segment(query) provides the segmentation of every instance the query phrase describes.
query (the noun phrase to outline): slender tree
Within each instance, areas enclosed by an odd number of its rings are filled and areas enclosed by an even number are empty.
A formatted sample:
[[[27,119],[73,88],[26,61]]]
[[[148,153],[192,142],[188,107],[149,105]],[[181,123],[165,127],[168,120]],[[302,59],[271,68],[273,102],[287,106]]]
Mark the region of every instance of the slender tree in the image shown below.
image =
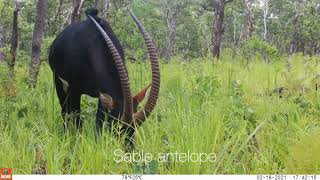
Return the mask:
[[[1,49],[4,45],[4,41],[3,32],[3,28],[0,24],[0,47]]]
[[[94,2],[94,6],[97,10],[99,7],[100,0],[95,0]]]
[[[304,0],[296,0],[296,13],[294,17],[293,18],[293,30],[292,35],[290,48],[289,53],[291,55],[297,50],[298,36],[299,26],[299,22],[301,11],[301,5],[303,1]]]
[[[17,0],[15,2],[15,8],[13,12],[13,26],[11,38],[11,43],[10,54],[11,56],[9,60],[8,61],[9,71],[9,75],[12,79],[14,76],[14,68],[16,60],[16,53],[18,45],[18,15],[20,10],[21,2]]]
[[[73,9],[71,17],[71,23],[79,22],[81,19],[81,10],[84,0],[73,0]]]
[[[182,17],[187,14],[186,11],[187,7],[191,6],[193,1],[189,0],[174,0],[176,1],[168,0],[153,0],[151,2],[153,6],[158,7],[160,8],[162,13],[163,25],[167,27],[165,27],[167,31],[165,35],[166,36],[166,40],[163,45],[163,48],[159,51],[164,58],[168,62],[174,55],[175,46],[177,38],[178,32],[177,33],[178,26],[182,24],[183,22]],[[186,44],[188,44],[187,41]]]
[[[166,50],[164,54],[166,61],[169,61],[170,59],[174,54],[174,45],[176,41],[177,22],[177,16],[181,9],[181,5],[179,4],[167,8],[166,19],[167,27],[169,32],[167,44]]]
[[[267,19],[269,12],[269,0],[265,0],[263,1],[264,5],[263,16],[264,14],[263,18],[264,28],[264,39],[267,40],[267,32],[268,34],[267,30],[268,32],[267,27]]]
[[[52,19],[48,18],[47,20],[48,28],[48,32],[47,32],[50,36],[57,35],[55,34],[59,31],[59,27],[58,24],[59,26],[58,20],[59,22],[59,18],[64,10],[63,11],[64,0],[59,0],[59,4],[57,8],[56,9],[56,10]]]
[[[225,9],[225,5],[233,1],[234,0],[214,0],[214,17],[212,41],[212,51],[213,57],[215,57],[219,58],[220,54],[220,50],[222,39],[222,38],[224,31],[224,21]]]
[[[42,40],[44,35],[45,21],[47,10],[48,0],[38,0],[37,7],[37,12],[36,19],[34,27],[32,43],[32,50],[30,67],[29,72],[29,85],[30,87],[34,87],[36,86],[40,65],[40,57]]]
[[[243,29],[244,25],[242,24],[238,30],[237,26],[238,20],[236,11],[234,11],[233,14],[233,54],[232,54],[234,61],[236,58],[237,53],[237,49],[238,49],[243,36]]]
[[[103,9],[103,14],[105,19],[107,19],[107,18],[109,14],[110,8],[111,0],[104,0]]]
[[[254,31],[253,26],[253,9],[254,5],[253,7],[254,0],[245,0],[245,5],[246,9],[245,7],[247,26],[246,38],[248,38],[252,37],[253,29]]]
[[[299,27],[299,20],[301,12],[301,5],[303,2],[303,0],[296,0],[296,13],[294,17],[293,18],[293,29],[291,41],[290,46],[289,52],[289,56],[287,64],[288,71],[290,71],[292,67],[292,54],[297,50]]]

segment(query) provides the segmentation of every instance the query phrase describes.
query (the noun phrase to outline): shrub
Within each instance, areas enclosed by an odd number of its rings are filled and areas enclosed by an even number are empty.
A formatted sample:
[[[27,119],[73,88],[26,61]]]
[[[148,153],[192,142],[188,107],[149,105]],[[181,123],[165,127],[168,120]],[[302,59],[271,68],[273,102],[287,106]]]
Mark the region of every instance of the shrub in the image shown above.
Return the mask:
[[[251,58],[256,57],[256,59],[262,59],[266,62],[270,62],[270,59],[277,59],[279,54],[278,55],[278,51],[276,47],[263,40],[258,37],[253,37],[244,42],[244,43],[241,49],[244,56],[245,57],[248,59],[253,59]]]

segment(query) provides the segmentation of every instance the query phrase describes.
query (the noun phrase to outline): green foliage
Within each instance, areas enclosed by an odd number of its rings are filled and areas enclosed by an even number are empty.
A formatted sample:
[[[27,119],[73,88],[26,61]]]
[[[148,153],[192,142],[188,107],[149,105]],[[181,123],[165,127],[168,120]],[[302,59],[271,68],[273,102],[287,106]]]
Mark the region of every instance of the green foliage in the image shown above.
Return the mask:
[[[115,163],[114,151],[122,148],[124,139],[109,133],[106,128],[99,139],[95,139],[95,115],[97,100],[83,95],[82,102],[82,111],[81,115],[84,121],[84,128],[79,132],[70,129],[64,133],[59,102],[56,95],[49,65],[43,63],[37,88],[30,90],[24,80],[27,75],[27,63],[20,63],[16,70],[16,82],[10,83],[4,78],[0,78],[0,141],[4,148],[0,152],[1,161],[0,166],[11,167],[15,168],[17,174],[30,174],[34,168],[35,160],[35,147],[41,147],[45,152],[44,156],[49,174],[116,174],[120,173],[173,174],[234,174],[319,173],[319,148],[318,135],[313,136],[314,132],[318,132],[320,125],[320,97],[313,80],[320,68],[315,59],[299,56],[293,58],[293,74],[282,73],[285,69],[284,59],[270,64],[254,61],[249,69],[239,61],[213,62],[209,60],[193,60],[189,62],[172,61],[171,63],[161,65],[162,78],[160,96],[157,107],[150,117],[136,133],[136,152],[151,152],[155,158],[159,153],[178,152],[194,152],[217,153],[217,159],[215,163],[169,162],[159,162],[155,159],[149,163]],[[127,62],[133,92],[137,92],[145,83],[150,81],[150,76],[149,64]],[[282,98],[276,95],[270,95],[273,89],[280,86],[288,87],[289,94]],[[0,64],[0,76],[6,77],[7,69],[6,64]],[[311,80],[297,81],[302,75]],[[309,90],[302,91],[298,88],[293,87],[304,87]]]
[[[0,20],[0,26],[5,29],[1,32],[7,42],[10,38],[10,35],[11,31],[8,31],[7,27],[12,27],[13,11],[13,1],[9,0],[0,1]]]
[[[160,1],[152,0],[148,1],[140,0],[122,0],[120,1],[112,1],[110,14],[108,20],[124,46],[128,54],[136,59],[147,59],[147,55],[142,38],[135,25],[129,17],[126,8],[130,7],[141,20],[153,38],[158,47],[158,51],[161,57],[166,53],[168,44],[169,32],[168,16],[177,8],[179,8],[177,16],[177,30],[174,45],[174,56],[183,57],[180,59],[192,59],[210,56],[213,16],[213,5],[212,1],[205,0],[197,1],[193,0],[183,1],[179,0],[171,1]],[[264,31],[263,19],[261,15],[263,11],[263,7],[255,5],[252,11],[254,28],[253,33],[254,37],[248,40],[246,36],[247,26],[247,20],[243,13],[246,12],[244,1],[234,1],[226,6],[225,13],[225,22],[224,33],[222,41],[222,50],[226,48],[235,49],[234,53],[240,49],[247,58],[260,59],[267,61],[270,59],[274,59],[280,54],[287,53],[290,47],[293,29],[292,23],[295,12],[295,1],[288,2],[283,0],[269,2],[269,16],[267,22],[267,41],[260,40]],[[297,51],[310,55],[315,55],[320,53],[319,43],[320,39],[319,29],[320,9],[319,3],[315,0],[304,1],[301,11],[301,16],[299,20],[298,39],[299,39]],[[31,47],[34,23],[36,14],[36,1],[32,0],[24,0],[19,15],[19,45],[18,49],[27,55],[31,54]],[[45,32],[45,39],[55,37],[68,23],[72,5],[72,1],[63,0],[60,7],[60,2],[48,1],[48,8]],[[0,24],[0,30],[6,45],[10,45],[10,41],[12,28],[12,20],[14,7],[14,3],[9,0],[0,1],[0,11],[1,15]],[[90,7],[94,4],[94,0],[89,0],[84,2],[82,10],[81,8],[82,19],[85,19],[84,10]],[[98,7],[102,13],[102,2]]]
[[[276,47],[261,39],[257,37],[253,37],[244,42],[244,43],[241,49],[243,53],[246,58],[251,59],[254,57],[257,57],[258,59],[262,59],[267,62],[269,62],[270,59],[276,59],[278,56],[278,51]]]
[[[191,14],[186,14],[183,18],[179,19],[185,23],[180,23],[180,24],[177,29],[177,35],[176,48],[178,53],[179,51],[179,54],[183,54],[186,58],[195,58],[203,55],[201,43],[202,42],[198,40],[201,39],[201,30],[199,27],[199,19],[195,18],[193,14],[189,13]]]
[[[319,49],[317,49],[320,43],[320,4],[316,5],[316,3],[309,2],[306,11],[302,17],[302,20],[303,28],[301,28],[301,36],[302,40],[301,45],[304,49],[306,53],[310,55],[314,55],[318,53]]]
[[[48,61],[48,56],[50,49],[50,47],[55,38],[56,37],[48,37],[44,39],[42,45],[41,50],[42,48],[41,53],[41,57],[39,58],[43,61]]]
[[[304,137],[298,142],[290,147],[289,152],[289,156],[286,161],[286,167],[285,172],[289,174],[316,174],[320,173],[320,156],[318,152],[320,152],[320,136],[318,133],[317,135],[313,135],[305,137]]]
[[[4,54],[5,58],[4,60],[7,61],[11,59],[12,58],[11,55],[10,51],[10,47],[6,46],[1,48],[0,47],[0,52],[2,52]]]
[[[130,55],[138,58],[139,59],[147,59],[147,54],[143,39],[138,29],[135,24],[132,20],[128,15],[127,9],[111,9],[111,16],[109,20],[113,29],[120,40],[125,49]],[[150,5],[141,0],[137,0],[134,4],[131,5],[132,10],[134,11],[137,17],[141,20],[145,27],[147,31],[148,30],[159,50],[160,49],[164,48],[166,42],[162,40],[167,36],[165,35],[166,31],[165,26],[159,15],[159,12],[152,8],[154,7]]]

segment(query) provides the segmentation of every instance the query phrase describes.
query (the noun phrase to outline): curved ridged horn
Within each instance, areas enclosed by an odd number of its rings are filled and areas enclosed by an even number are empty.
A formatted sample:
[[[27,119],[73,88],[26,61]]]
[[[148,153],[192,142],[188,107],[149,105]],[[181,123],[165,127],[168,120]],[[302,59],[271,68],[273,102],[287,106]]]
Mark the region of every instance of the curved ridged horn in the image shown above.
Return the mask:
[[[106,40],[107,45],[110,50],[115,62],[115,65],[120,77],[120,80],[122,91],[124,98],[124,111],[122,119],[125,123],[130,124],[131,124],[133,111],[132,113],[132,100],[130,87],[129,80],[126,68],[122,59],[117,49],[108,35],[103,29],[95,20],[94,18],[89,15],[89,17],[94,23],[101,33],[104,38],[105,42]]]
[[[152,41],[150,36],[143,26],[142,24],[130,9],[128,9],[129,12],[131,16],[139,28],[142,35],[143,35],[145,43],[147,46],[148,52],[151,60],[152,76],[151,90],[148,99],[144,108],[135,113],[133,117],[134,122],[132,123],[137,126],[141,125],[144,121],[150,114],[156,105],[157,100],[158,98],[160,87],[160,72],[158,60],[158,57],[155,45]]]

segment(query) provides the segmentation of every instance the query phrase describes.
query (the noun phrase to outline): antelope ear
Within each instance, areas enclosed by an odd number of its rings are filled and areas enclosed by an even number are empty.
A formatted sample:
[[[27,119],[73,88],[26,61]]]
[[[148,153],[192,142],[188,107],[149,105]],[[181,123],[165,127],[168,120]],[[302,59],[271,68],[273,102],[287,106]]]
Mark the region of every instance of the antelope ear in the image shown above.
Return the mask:
[[[139,103],[142,102],[145,97],[146,94],[151,85],[149,85],[147,86],[134,96],[133,99],[134,100]]]
[[[108,94],[103,93],[99,93],[99,98],[101,102],[103,107],[110,112],[110,111],[114,109],[114,105],[115,105],[113,100],[111,96]]]

